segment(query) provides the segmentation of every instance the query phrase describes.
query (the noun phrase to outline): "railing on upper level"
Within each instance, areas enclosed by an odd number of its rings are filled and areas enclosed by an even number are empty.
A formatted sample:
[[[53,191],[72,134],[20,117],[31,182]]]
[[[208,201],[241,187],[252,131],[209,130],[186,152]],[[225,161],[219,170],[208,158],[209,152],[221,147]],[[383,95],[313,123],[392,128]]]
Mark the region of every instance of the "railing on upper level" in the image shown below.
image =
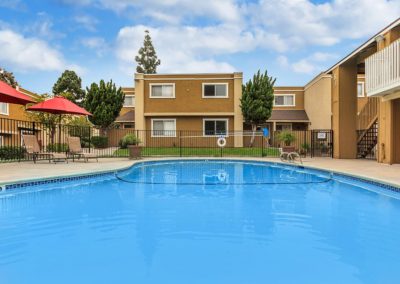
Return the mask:
[[[378,113],[378,108],[379,100],[381,99],[372,97],[368,98],[368,102],[367,102],[359,113],[357,117],[357,130],[363,130],[367,129],[373,124],[377,117]]]
[[[365,60],[366,91],[368,96],[384,96],[393,92],[400,89],[400,38],[385,48],[372,55]]]

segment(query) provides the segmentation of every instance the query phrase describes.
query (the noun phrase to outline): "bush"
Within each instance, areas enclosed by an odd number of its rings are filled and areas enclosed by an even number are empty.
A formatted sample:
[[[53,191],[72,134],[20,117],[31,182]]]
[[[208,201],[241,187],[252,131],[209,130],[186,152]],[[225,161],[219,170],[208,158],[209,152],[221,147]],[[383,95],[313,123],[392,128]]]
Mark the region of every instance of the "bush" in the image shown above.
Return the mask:
[[[140,139],[138,138],[133,134],[126,134],[119,142],[119,146],[124,149],[127,148],[128,145],[136,145],[140,143]]]
[[[279,141],[283,142],[285,145],[286,146],[290,146],[290,144],[296,140],[296,138],[294,134],[288,131],[283,131],[279,133],[277,137]]]
[[[4,147],[0,147],[0,160],[14,160],[23,159],[25,155],[26,151],[24,148],[16,146],[2,146]]]
[[[106,136],[93,136],[91,139],[91,141],[92,145],[96,148],[106,148],[108,145],[108,137]]]
[[[50,152],[67,152],[68,150],[68,145],[65,143],[51,143],[47,145],[47,151]]]

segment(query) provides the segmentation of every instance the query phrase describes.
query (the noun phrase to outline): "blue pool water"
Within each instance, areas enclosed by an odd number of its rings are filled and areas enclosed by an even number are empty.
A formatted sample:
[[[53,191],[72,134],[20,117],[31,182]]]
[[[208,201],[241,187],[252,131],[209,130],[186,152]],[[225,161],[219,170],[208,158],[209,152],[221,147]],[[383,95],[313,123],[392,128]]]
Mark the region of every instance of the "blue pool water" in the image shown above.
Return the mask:
[[[263,163],[232,161],[169,161],[142,163],[118,174],[67,182],[19,188],[0,193],[0,283],[9,284],[18,283],[173,283],[228,283],[232,284],[279,283],[400,283],[400,195],[361,182],[332,179],[327,173]]]

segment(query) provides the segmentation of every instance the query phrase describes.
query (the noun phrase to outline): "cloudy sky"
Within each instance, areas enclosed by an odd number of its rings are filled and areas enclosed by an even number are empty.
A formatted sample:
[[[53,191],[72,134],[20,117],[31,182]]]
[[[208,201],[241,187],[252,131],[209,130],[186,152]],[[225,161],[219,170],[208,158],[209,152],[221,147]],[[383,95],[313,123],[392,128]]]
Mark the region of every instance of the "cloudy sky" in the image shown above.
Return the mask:
[[[135,69],[134,57],[142,43],[145,29],[149,29],[161,62],[158,73],[207,72],[222,72],[243,71],[246,80],[258,69],[267,69],[271,75],[275,76],[279,85],[302,85],[320,72],[327,68],[386,25],[400,16],[400,0],[251,0],[245,1],[229,0],[0,0],[0,66],[14,73],[21,86],[36,92],[50,92],[54,83],[64,69],[74,69],[82,78],[85,86],[95,81],[112,79],[120,86],[133,86],[133,76]]]

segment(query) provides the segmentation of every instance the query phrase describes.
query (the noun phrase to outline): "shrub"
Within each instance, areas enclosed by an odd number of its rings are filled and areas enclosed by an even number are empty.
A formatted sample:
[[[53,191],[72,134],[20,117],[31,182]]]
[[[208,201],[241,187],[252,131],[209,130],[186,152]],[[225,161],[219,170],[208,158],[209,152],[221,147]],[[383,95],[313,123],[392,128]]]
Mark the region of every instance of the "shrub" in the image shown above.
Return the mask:
[[[119,143],[120,147],[124,149],[127,148],[128,145],[136,145],[140,143],[140,139],[138,138],[133,134],[126,134],[120,141]]]
[[[106,136],[93,136],[91,139],[91,141],[92,145],[96,148],[106,148],[108,145],[108,137]]]
[[[50,152],[67,152],[68,148],[68,145],[65,143],[51,143],[47,145],[47,151]]]
[[[0,147],[0,160],[12,160],[23,159],[26,152],[26,151],[24,148],[16,146],[2,146],[4,147]]]
[[[279,141],[283,142],[285,145],[286,146],[290,146],[290,144],[296,140],[296,138],[294,134],[288,131],[283,131],[279,133],[277,137]]]

